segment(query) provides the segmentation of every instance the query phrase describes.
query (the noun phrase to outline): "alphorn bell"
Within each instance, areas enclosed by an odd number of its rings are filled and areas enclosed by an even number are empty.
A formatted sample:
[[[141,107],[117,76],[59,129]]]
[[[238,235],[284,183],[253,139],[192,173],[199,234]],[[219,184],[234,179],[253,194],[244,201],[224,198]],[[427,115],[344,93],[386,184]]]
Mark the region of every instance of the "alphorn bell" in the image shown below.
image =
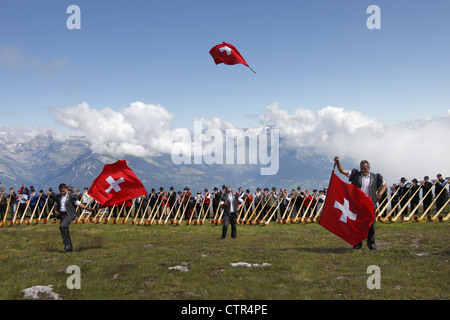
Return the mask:
[[[448,184],[449,181],[447,180],[446,184],[444,186],[437,196],[436,196],[430,205],[427,209],[420,217],[414,216],[413,220],[416,222],[421,222],[426,215],[430,210],[433,205],[442,193],[446,188]]]
[[[440,214],[444,209],[450,202],[450,198],[448,198],[446,202],[437,213],[433,216],[427,216],[427,219],[430,221],[435,221],[437,218],[440,222],[441,221],[444,219],[439,220],[438,217],[440,217]]]
[[[413,199],[416,194],[420,191],[420,187],[419,187],[410,198],[408,202],[405,204],[394,218],[390,217],[389,218],[388,220],[392,222],[396,222],[399,218],[403,212],[408,206],[408,205]]]
[[[446,217],[438,216],[438,220],[439,222],[448,221],[450,218],[450,212],[449,212]]]

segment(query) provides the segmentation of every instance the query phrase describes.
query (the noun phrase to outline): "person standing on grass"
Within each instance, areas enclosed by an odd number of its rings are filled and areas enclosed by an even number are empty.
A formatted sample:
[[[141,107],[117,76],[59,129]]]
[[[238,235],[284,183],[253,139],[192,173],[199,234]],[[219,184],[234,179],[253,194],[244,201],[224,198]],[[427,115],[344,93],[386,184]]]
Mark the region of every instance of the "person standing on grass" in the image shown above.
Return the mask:
[[[238,193],[233,194],[231,187],[227,186],[224,193],[221,198],[220,206],[224,209],[223,218],[224,221],[222,229],[222,235],[220,239],[225,239],[227,234],[228,226],[231,222],[231,236],[234,240],[237,236],[237,230],[236,225],[239,202],[241,204],[244,200],[240,197]]]
[[[360,188],[365,194],[367,196],[371,198],[375,209],[383,194],[386,190],[387,186],[381,174],[377,173],[377,174],[370,172],[370,163],[366,160],[362,160],[360,163],[360,170],[354,169],[351,171],[345,170],[341,164],[338,155],[334,159],[336,165],[340,173],[348,177],[350,182]],[[375,250],[377,249],[375,241],[375,222],[373,222],[369,229],[367,240],[367,245],[370,250]],[[353,247],[355,249],[362,249],[362,242]]]
[[[64,245],[64,249],[60,252],[72,252],[73,250],[69,229],[70,223],[76,219],[76,208],[77,206],[92,213],[92,210],[81,203],[81,201],[77,200],[77,196],[73,193],[69,193],[68,188],[66,184],[63,183],[59,185],[59,189],[60,193],[56,196],[55,207],[55,212],[56,216],[60,219],[60,230]]]

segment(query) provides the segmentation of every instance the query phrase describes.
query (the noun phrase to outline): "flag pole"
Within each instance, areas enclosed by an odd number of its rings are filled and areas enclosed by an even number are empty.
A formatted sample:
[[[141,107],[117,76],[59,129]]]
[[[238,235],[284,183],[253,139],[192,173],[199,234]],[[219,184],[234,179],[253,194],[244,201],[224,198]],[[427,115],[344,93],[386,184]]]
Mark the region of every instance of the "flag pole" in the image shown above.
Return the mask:
[[[251,67],[247,65],[248,68],[252,71],[254,72],[252,73],[255,73],[256,75],[256,73]]]

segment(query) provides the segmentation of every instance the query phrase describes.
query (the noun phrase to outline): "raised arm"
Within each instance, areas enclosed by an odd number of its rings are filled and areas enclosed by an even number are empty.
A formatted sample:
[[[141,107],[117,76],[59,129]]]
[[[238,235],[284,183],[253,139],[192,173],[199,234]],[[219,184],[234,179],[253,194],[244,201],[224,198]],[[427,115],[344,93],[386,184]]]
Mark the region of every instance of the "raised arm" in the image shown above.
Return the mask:
[[[350,172],[347,170],[343,168],[341,164],[338,156],[335,156],[334,160],[336,165],[339,172],[344,175],[348,175]]]

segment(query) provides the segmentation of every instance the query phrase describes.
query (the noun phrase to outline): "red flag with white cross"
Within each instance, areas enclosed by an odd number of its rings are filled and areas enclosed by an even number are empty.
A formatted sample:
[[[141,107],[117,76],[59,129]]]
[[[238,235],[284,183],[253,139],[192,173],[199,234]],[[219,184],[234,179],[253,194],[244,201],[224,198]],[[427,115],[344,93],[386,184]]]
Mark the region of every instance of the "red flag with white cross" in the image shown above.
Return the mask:
[[[88,194],[100,204],[100,207],[105,207],[120,203],[147,194],[147,193],[143,185],[139,179],[128,166],[125,160],[120,160],[112,164],[105,165],[101,173],[94,181],[88,192]]]
[[[375,220],[375,215],[373,203],[371,198],[366,196],[357,186],[346,183],[339,178],[333,171],[319,224],[331,232],[335,234],[353,246],[358,244],[367,238],[369,229],[372,224]]]
[[[243,57],[235,47],[228,43],[224,42],[221,44],[219,44],[213,47],[209,52],[215,61],[216,65],[222,63],[229,65],[242,64],[248,67],[255,73],[255,72],[247,63]]]

